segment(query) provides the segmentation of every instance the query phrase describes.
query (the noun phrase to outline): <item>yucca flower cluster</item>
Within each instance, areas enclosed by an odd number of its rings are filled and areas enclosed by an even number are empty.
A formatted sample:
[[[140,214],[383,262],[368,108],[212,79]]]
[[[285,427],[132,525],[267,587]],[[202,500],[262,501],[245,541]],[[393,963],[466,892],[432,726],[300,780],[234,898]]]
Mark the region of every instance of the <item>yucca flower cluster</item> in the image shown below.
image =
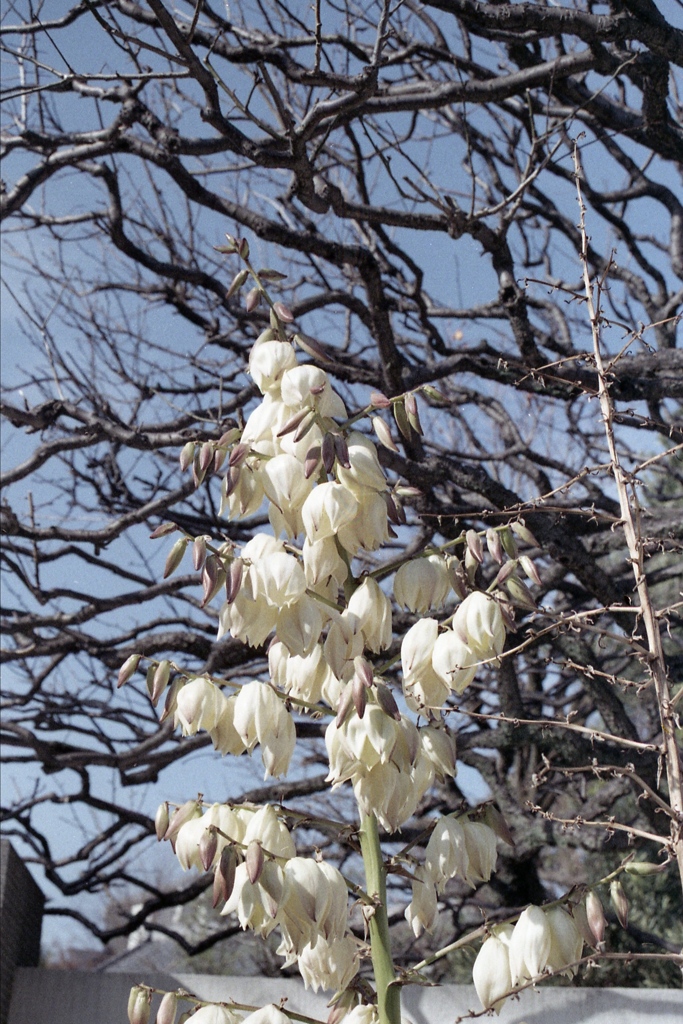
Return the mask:
[[[444,704],[465,691],[485,665],[498,664],[512,620],[509,580],[516,580],[517,603],[526,601],[524,585],[514,575],[517,561],[510,528],[486,530],[488,550],[501,569],[486,593],[476,587],[476,572],[484,557],[481,537],[472,529],[461,539],[370,571],[361,559],[382,546],[405,520],[400,483],[389,484],[373,440],[360,431],[323,368],[300,360],[284,329],[292,315],[275,303],[271,323],[252,348],[248,370],[262,397],[241,430],[233,428],[219,441],[184,447],[180,465],[192,468],[197,483],[226,462],[220,512],[232,518],[250,517],[266,506],[271,532],[257,532],[239,549],[229,540],[213,546],[208,536],[193,539],[194,566],[202,573],[206,603],[225,588],[217,632],[257,648],[268,643],[268,680],[223,680],[204,675],[188,677],[167,662],[151,666],[147,683],[154,705],[168,687],[163,714],[189,737],[205,730],[221,754],[250,754],[259,746],[266,777],[287,774],[296,744],[295,714],[328,715],[325,737],[331,787],[351,784],[366,839],[379,825],[394,834],[414,815],[432,784],[456,776],[456,742],[445,721]],[[214,804],[207,808],[198,800],[182,805],[171,817],[165,804],[158,815],[157,834],[171,842],[182,867],[214,872],[214,905],[265,938],[278,928],[284,964],[297,963],[306,986],[335,992],[335,1021],[370,1024],[388,1019],[379,996],[377,1009],[362,1000],[353,981],[369,948],[349,931],[349,885],[339,871],[319,857],[300,857],[283,816],[270,806]],[[405,858],[405,872],[412,876],[412,899],[404,914],[416,938],[434,927],[440,897],[452,878],[472,887],[488,882],[497,862],[497,838],[510,839],[492,810],[437,817],[422,856],[416,849]],[[582,942],[573,918],[561,908],[530,907],[513,927],[493,927],[477,958],[473,977],[484,1006],[499,1008],[505,993],[519,982],[572,964],[580,955]],[[381,411],[392,408],[401,432],[420,426],[414,394],[392,400],[376,393],[365,411],[382,446],[397,450]],[[375,882],[364,903],[374,963],[382,882]],[[395,603],[418,617],[395,652],[390,577]],[[192,1018],[218,1024],[238,1018],[224,1007],[201,1007]],[[273,1006],[245,1018],[252,1024],[282,1024],[289,1019]],[[175,542],[167,561],[167,575],[176,569],[192,537]],[[395,694],[390,670],[400,660],[403,683]],[[135,654],[122,669],[121,682],[130,677],[140,660]],[[249,253],[245,243],[232,239],[233,251]],[[462,559],[453,555],[453,544],[462,544]]]
[[[576,962],[581,958],[584,940],[578,924],[569,912],[559,905],[545,909],[532,905],[522,913],[514,926],[507,924],[495,927],[481,947],[473,968],[473,979],[477,993],[484,1007],[500,1011],[506,994],[519,985],[539,977],[546,971],[562,972],[571,978],[577,971]]]

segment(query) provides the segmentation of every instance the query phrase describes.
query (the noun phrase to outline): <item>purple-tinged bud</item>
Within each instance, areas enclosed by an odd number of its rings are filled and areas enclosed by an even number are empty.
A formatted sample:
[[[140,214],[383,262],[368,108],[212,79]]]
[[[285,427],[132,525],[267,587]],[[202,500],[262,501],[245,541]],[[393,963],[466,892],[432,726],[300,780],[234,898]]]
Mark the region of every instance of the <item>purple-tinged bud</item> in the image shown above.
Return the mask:
[[[388,449],[395,452],[400,452],[392,436],[389,427],[381,417],[377,416],[372,418],[372,425],[378,439],[383,446]]]
[[[307,416],[304,417],[301,422],[294,435],[293,439],[295,443],[299,442],[311,429],[315,423],[315,414],[314,410],[310,410]]]
[[[394,500],[393,496],[390,493],[385,491],[383,495],[387,510],[387,516],[390,522],[396,525],[401,525],[401,521],[397,509],[397,504]]]
[[[390,689],[384,683],[377,683],[376,687],[377,703],[386,714],[397,722],[401,720],[401,715],[397,703]]]
[[[324,435],[322,441],[321,452],[323,465],[327,473],[331,473],[334,466],[336,455],[333,435],[329,432]]]
[[[502,585],[515,571],[517,566],[517,561],[506,561],[501,567],[494,581],[494,585],[498,586]]]
[[[659,864],[645,861],[630,861],[625,867],[625,871],[629,874],[640,876],[647,876],[661,873],[667,869],[669,862],[664,862]]]
[[[205,441],[201,446],[199,454],[199,462],[200,470],[205,473],[213,461],[214,453],[214,444],[210,441]]]
[[[330,355],[325,350],[321,344],[314,339],[300,332],[292,338],[292,342],[296,344],[305,352],[312,357],[319,360],[324,363],[331,363]]]
[[[131,990],[128,1002],[128,1017],[130,1024],[148,1024],[151,1013],[151,990],[138,986],[134,986]]]
[[[514,604],[526,610],[533,611],[537,609],[537,605],[525,584],[517,576],[512,576],[506,581],[505,586],[507,591]]]
[[[165,579],[172,575],[179,566],[184,556],[188,542],[188,538],[183,537],[176,540],[169,552],[166,560],[163,577]]]
[[[513,532],[524,542],[533,547],[539,547],[541,546],[533,534],[524,523],[521,519],[510,524]]]
[[[245,300],[245,312],[248,314],[255,310],[259,305],[261,300],[261,293],[259,287],[252,287],[247,294]]]
[[[202,575],[203,595],[202,606],[206,606],[220,590],[226,582],[226,574],[221,561],[216,555],[212,554],[206,560]]]
[[[370,405],[376,408],[387,409],[391,407],[391,401],[382,393],[377,391],[373,391],[370,396]]]
[[[229,299],[244,285],[249,275],[248,269],[243,269],[238,271],[233,278],[226,293],[226,298]]]
[[[234,601],[240,589],[243,575],[243,562],[241,558],[234,558],[230,564],[226,579],[226,600],[229,605]]]
[[[248,259],[250,250],[248,242],[245,238],[240,238],[235,240],[235,249],[239,256],[243,259]]]
[[[274,269],[268,268],[262,268],[258,270],[257,275],[261,280],[278,282],[286,279],[288,275]]]
[[[363,718],[366,710],[367,702],[367,689],[361,679],[356,674],[353,678],[351,685],[353,701],[356,712],[359,719]]]
[[[458,558],[454,556],[450,556],[447,560],[449,580],[452,588],[457,596],[461,601],[465,599],[469,591],[466,576],[462,565]]]
[[[234,885],[236,869],[236,855],[233,845],[223,847],[218,863],[215,868],[213,890],[213,907],[215,908],[221,901],[226,902],[231,896]]]
[[[526,555],[521,555],[518,562],[528,578],[538,586],[542,586],[542,581],[537,568],[532,559]]]
[[[178,998],[176,994],[172,992],[166,992],[162,999],[156,1017],[156,1024],[174,1024],[177,1010]]]
[[[225,482],[225,497],[228,498],[235,490],[239,482],[241,471],[240,466],[233,466],[227,472]]]
[[[604,942],[605,928],[606,923],[602,904],[597,894],[594,890],[590,890],[587,895],[585,903],[587,920],[589,928],[593,937],[593,944],[599,948],[601,948]]]
[[[177,530],[178,526],[174,523],[168,522],[160,525],[153,530],[150,535],[150,539],[158,539],[158,538],[169,534]]]
[[[196,571],[200,571],[203,567],[206,561],[207,553],[206,536],[202,535],[195,538],[192,549],[193,566]]]
[[[448,400],[445,395],[432,385],[428,384],[422,386],[420,390],[431,399],[445,404]]]
[[[514,536],[509,526],[507,526],[498,531],[503,548],[508,557],[514,560],[518,558],[518,551]]]
[[[167,718],[175,713],[177,702],[177,697],[180,690],[185,682],[182,676],[177,676],[168,690],[163,711],[160,717],[160,724],[162,724]]]
[[[351,469],[348,446],[344,437],[340,434],[335,433],[333,436],[336,457],[340,465],[346,469]]]
[[[613,879],[610,885],[610,899],[620,924],[625,930],[628,926],[628,922],[629,906],[627,897],[619,879]]]
[[[192,467],[192,475],[195,488],[199,487],[203,481],[206,475],[206,471],[201,469],[198,455],[196,452]]]
[[[488,550],[491,556],[497,564],[503,564],[504,556],[503,546],[500,538],[499,531],[489,528],[486,532],[486,541]]]
[[[372,686],[374,677],[372,666],[368,660],[362,656],[356,656],[354,659],[354,667],[355,673],[360,679],[364,686],[368,687]]]
[[[481,821],[485,824],[504,842],[511,847],[515,846],[514,838],[505,819],[499,810],[492,804],[488,804],[482,817]]]
[[[150,695],[152,703],[155,707],[166,688],[170,679],[171,663],[167,660],[162,660],[155,669],[151,682],[151,690]]]
[[[165,837],[169,824],[169,805],[167,801],[165,801],[158,808],[155,817],[155,830],[158,842],[162,841]]]
[[[200,816],[202,812],[201,799],[188,800],[177,808],[171,817],[164,838],[174,844],[180,828],[189,821]]]
[[[239,466],[247,456],[250,450],[250,446],[241,442],[234,446],[230,454],[229,461],[229,466],[232,467]]]
[[[338,729],[342,726],[354,702],[354,689],[352,683],[348,683],[341,692],[338,703],[336,719],[335,724]]]
[[[467,548],[471,553],[477,563],[482,564],[484,559],[482,542],[478,533],[471,529],[466,532],[466,540]]]
[[[311,410],[305,408],[300,410],[288,420],[278,432],[276,436],[279,438],[285,436],[295,430],[309,414]]]
[[[410,440],[412,436],[412,429],[406,411],[404,400],[399,400],[393,403],[393,413],[398,428],[401,434],[406,440]]]
[[[419,412],[417,402],[414,394],[411,392],[406,394],[405,399],[405,406],[409,424],[418,435],[422,435],[423,431],[419,416]]]
[[[123,663],[118,673],[117,688],[121,687],[130,679],[137,669],[141,656],[140,654],[132,654]]]
[[[313,446],[306,452],[304,467],[304,475],[307,480],[315,473],[321,458],[321,450],[320,446]]]
[[[260,840],[254,839],[248,845],[245,858],[248,879],[252,884],[256,884],[261,876],[265,862],[263,850]]]
[[[179,458],[180,467],[182,472],[186,471],[193,462],[195,454],[195,441],[188,441],[181,450]]]
[[[281,302],[279,300],[273,304],[273,309],[279,321],[288,324],[292,323],[295,318],[291,309]]]
[[[198,845],[200,861],[206,872],[210,869],[214,861],[218,845],[218,836],[216,830],[210,827],[203,832]]]

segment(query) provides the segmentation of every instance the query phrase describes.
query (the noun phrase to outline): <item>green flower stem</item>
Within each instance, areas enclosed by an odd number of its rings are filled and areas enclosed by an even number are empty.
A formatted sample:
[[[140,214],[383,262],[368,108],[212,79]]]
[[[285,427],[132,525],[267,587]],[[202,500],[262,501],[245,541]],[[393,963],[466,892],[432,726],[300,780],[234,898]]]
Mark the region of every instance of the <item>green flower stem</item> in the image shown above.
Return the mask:
[[[366,878],[366,889],[374,904],[374,913],[369,921],[372,960],[377,994],[377,1005],[380,1024],[401,1024],[400,992],[392,959],[387,909],[386,884],[386,872],[380,844],[376,816],[362,813],[359,837]]]

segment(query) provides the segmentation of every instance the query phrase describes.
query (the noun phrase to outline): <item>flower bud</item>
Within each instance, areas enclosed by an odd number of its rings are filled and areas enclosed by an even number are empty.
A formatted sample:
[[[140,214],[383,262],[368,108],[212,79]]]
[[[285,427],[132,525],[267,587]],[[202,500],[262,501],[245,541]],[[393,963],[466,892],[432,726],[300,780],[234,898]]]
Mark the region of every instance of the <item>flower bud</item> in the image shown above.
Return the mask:
[[[521,982],[535,978],[545,969],[551,949],[552,936],[547,917],[540,907],[531,905],[521,914],[514,928],[510,941],[510,969],[512,984],[516,985]]]
[[[124,662],[119,671],[117,684],[117,688],[123,685],[130,679],[137,669],[141,656],[138,654],[131,654]]]
[[[647,876],[661,873],[666,870],[668,866],[668,862],[658,864],[644,861],[631,861],[625,866],[625,870],[628,874],[640,876]]]
[[[377,416],[372,418],[372,425],[378,439],[383,446],[391,451],[398,452],[399,450],[391,434],[389,427],[381,417]]]
[[[504,997],[513,986],[510,971],[509,948],[513,929],[511,925],[503,925],[493,929],[492,934],[484,941],[473,966],[473,981],[477,994],[484,1009],[494,1009],[498,1014],[505,1001]]]
[[[206,828],[200,839],[198,848],[199,850],[199,858],[205,871],[208,871],[212,865],[217,851],[218,843],[218,835],[214,828]]]
[[[626,895],[622,886],[618,879],[613,879],[610,885],[610,899],[620,924],[625,930],[628,926],[628,919],[629,907]]]
[[[179,458],[180,466],[182,472],[186,471],[193,462],[195,454],[195,441],[188,441],[181,450]]]
[[[131,990],[128,1002],[128,1017],[130,1024],[148,1024],[151,1013],[151,990],[134,985]]]
[[[156,1017],[156,1024],[174,1024],[177,1010],[178,998],[174,992],[166,992],[162,999]]]
[[[602,904],[597,894],[594,890],[590,890],[586,896],[585,905],[588,925],[594,940],[594,945],[600,948],[604,941],[605,929],[606,923]]]
[[[217,906],[219,902],[227,902],[232,893],[234,885],[236,868],[236,855],[233,845],[226,845],[222,851],[218,863],[215,867],[213,889],[213,908]]]
[[[262,873],[264,865],[264,857],[262,845],[258,840],[252,840],[248,846],[245,859],[249,881],[254,884],[258,881]]]
[[[504,557],[504,553],[499,531],[491,528],[486,531],[486,540],[488,550],[491,556],[498,564],[502,564]]]
[[[168,578],[179,566],[183,558],[188,542],[188,538],[184,537],[176,540],[169,552],[166,561],[163,576],[164,579]]]
[[[158,841],[162,841],[165,837],[169,826],[169,805],[167,801],[159,805],[155,817],[155,830]]]

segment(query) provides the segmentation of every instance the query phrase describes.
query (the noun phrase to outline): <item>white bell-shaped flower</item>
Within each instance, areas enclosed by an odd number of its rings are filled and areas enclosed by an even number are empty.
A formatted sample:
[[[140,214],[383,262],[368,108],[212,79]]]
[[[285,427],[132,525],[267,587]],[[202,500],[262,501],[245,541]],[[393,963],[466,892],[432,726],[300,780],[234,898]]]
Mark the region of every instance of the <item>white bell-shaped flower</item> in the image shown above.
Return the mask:
[[[263,761],[267,776],[286,774],[296,742],[296,733],[293,719],[281,700],[269,684],[256,681],[243,685],[236,699],[234,717],[234,728],[242,739],[250,754],[257,743],[261,744]]]
[[[450,589],[448,570],[445,560],[436,554],[429,557],[412,559],[402,564],[397,571],[394,582],[394,595],[397,603],[408,610],[422,614],[431,608],[440,608],[445,601]]]
[[[283,453],[264,462],[261,472],[261,479],[266,496],[272,504],[269,509],[269,517],[275,533],[278,537],[284,530],[290,539],[296,538],[303,530],[301,509],[313,487],[313,479],[306,479],[302,463],[291,454]]]
[[[372,651],[376,653],[390,646],[392,638],[392,625],[391,602],[373,578],[368,576],[363,581],[355,590],[348,601],[347,614],[356,616],[367,647]]]
[[[282,376],[280,392],[282,401],[289,407],[295,411],[308,407],[315,408],[322,417],[346,419],[347,415],[344,403],[332,387],[328,375],[324,370],[309,364],[302,364],[286,371]]]
[[[443,891],[447,881],[457,875],[464,879],[467,877],[468,866],[469,862],[463,825],[454,815],[447,815],[438,820],[429,839],[425,853],[425,869],[433,881],[439,892]]]
[[[453,622],[453,629],[475,654],[477,660],[482,661],[498,656],[503,650],[506,634],[501,608],[495,599],[481,592],[477,591],[468,595],[457,609]]]
[[[473,981],[478,996],[484,1009],[494,1009],[498,1014],[505,1001],[504,997],[513,986],[510,972],[509,945],[513,930],[512,925],[504,925],[494,928],[492,934],[484,941],[473,966]]]
[[[547,965],[551,949],[552,935],[548,919],[541,907],[530,905],[521,915],[514,927],[509,947],[511,980],[513,985],[532,979],[540,975]]]
[[[434,646],[432,657],[432,666],[437,675],[457,694],[461,694],[474,678],[477,670],[477,656],[454,630],[447,630],[438,636]]]
[[[269,392],[279,393],[281,378],[285,371],[291,369],[297,365],[296,355],[293,346],[289,343],[275,340],[257,342],[252,348],[249,360],[249,372],[262,394]]]
[[[272,805],[266,804],[250,816],[247,822],[242,845],[247,846],[253,841],[258,841],[264,850],[275,857],[282,859],[288,859],[296,855],[296,847],[289,831],[286,826],[278,817]]]
[[[473,887],[480,882],[488,882],[495,868],[497,859],[497,845],[495,832],[488,826],[480,822],[463,820],[462,824],[465,835],[465,841],[468,860],[468,867],[465,880]]]
[[[225,708],[227,701],[220,688],[207,678],[202,676],[194,679],[182,686],[177,695],[174,720],[176,727],[180,725],[184,735],[195,735],[200,728],[210,732],[215,728]]]
[[[336,678],[345,682],[353,676],[355,670],[354,659],[362,655],[364,647],[364,638],[361,629],[361,623],[355,615],[349,615],[346,610],[341,614],[335,617],[330,626],[324,644],[324,657],[331,670]]]
[[[389,539],[389,529],[385,496],[373,490],[357,488],[355,493],[356,511],[338,530],[338,538],[341,545],[350,555],[355,556],[361,548],[367,551],[375,551]]]
[[[241,755],[246,749],[244,743],[234,727],[234,713],[236,700],[235,696],[227,697],[214,727],[209,731],[214,748],[222,754]]]
[[[241,1019],[240,1024],[293,1024],[292,1019],[272,1003]]]
[[[231,603],[226,602],[222,605],[219,615],[219,625],[218,636],[219,640],[228,633],[245,644],[255,647],[261,646],[269,635],[276,627],[278,615],[278,608],[267,601],[263,595],[251,600],[244,587]]]
[[[442,780],[453,779],[457,773],[456,763],[456,743],[454,733],[446,727],[426,726],[419,730],[420,741],[423,755],[433,764],[436,772]]]
[[[277,915],[283,887],[283,870],[274,860],[266,860],[258,881],[253,883],[249,880],[247,864],[243,862],[237,866],[232,893],[221,911],[221,915],[236,914],[242,930],[251,929],[266,938],[277,925]]]
[[[348,577],[348,566],[340,554],[334,538],[330,536],[313,543],[306,539],[303,546],[303,557],[305,576],[310,587],[322,583],[328,583],[331,579],[340,588]]]
[[[569,967],[581,958],[583,950],[583,939],[575,922],[571,915],[562,906],[555,906],[544,911],[551,933],[551,945],[546,966],[555,972],[567,968],[563,973],[571,979],[578,971],[578,966]]]
[[[415,937],[419,938],[423,931],[430,931],[437,917],[438,905],[436,889],[433,880],[424,867],[420,866],[415,872],[415,878],[412,883],[412,899],[405,911],[404,915]]]
[[[348,459],[351,468],[346,468],[337,463],[336,475],[339,482],[350,489],[357,497],[366,489],[382,492],[387,489],[387,481],[379,461],[376,447],[371,440],[358,431],[352,431],[347,437]]]
[[[229,473],[224,477],[221,492],[221,502],[219,512],[220,516],[226,516],[231,519],[243,518],[256,514],[264,499],[264,491],[260,469],[260,460],[254,459],[247,459],[239,468],[237,482],[232,486]]]
[[[311,543],[333,536],[357,516],[359,509],[358,501],[348,489],[337,483],[327,482],[314,487],[302,507],[302,520],[307,539]]]
[[[432,618],[424,618],[419,620],[406,632],[401,645],[401,654],[404,694],[411,709],[419,713],[423,708],[441,708],[451,692],[448,684],[433,670],[432,657],[438,634],[438,621]]]
[[[310,988],[316,992],[320,989],[335,992],[345,990],[357,973],[359,968],[358,943],[350,934],[331,942],[320,936],[314,946],[309,945],[304,948],[296,960],[306,989]]]
[[[242,1016],[232,1011],[225,1007],[213,1004],[207,1004],[198,1008],[192,1016],[193,1024],[242,1024],[243,1020]]]
[[[297,601],[282,607],[278,615],[276,627],[278,638],[288,649],[292,655],[305,657],[313,651],[319,641],[323,625],[323,615],[318,601],[304,593]]]

